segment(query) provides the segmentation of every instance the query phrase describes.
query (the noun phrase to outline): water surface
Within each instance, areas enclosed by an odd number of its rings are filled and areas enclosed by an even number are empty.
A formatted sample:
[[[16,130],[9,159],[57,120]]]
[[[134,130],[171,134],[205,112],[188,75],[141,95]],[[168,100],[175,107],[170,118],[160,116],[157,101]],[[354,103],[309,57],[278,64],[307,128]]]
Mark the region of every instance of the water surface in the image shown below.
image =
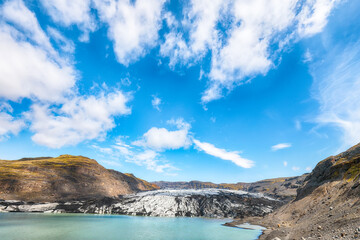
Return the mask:
[[[102,240],[111,239],[136,240],[236,240],[254,240],[261,234],[260,230],[250,230],[221,226],[227,220],[222,220],[198,218],[170,218],[148,217],[141,217],[117,215],[100,215],[78,214],[10,213],[0,213],[0,240],[14,239],[19,240],[31,240],[64,240],[71,239],[81,240],[98,239]]]

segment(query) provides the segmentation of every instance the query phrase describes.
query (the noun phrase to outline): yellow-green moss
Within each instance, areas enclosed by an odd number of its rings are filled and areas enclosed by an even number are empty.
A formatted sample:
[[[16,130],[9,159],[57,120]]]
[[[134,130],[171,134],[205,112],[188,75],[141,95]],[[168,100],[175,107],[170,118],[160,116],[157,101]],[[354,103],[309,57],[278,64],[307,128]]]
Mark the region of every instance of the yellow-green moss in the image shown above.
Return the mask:
[[[351,181],[355,180],[358,176],[359,178],[360,170],[360,163],[359,163],[357,164],[356,164],[350,167],[346,172],[344,176],[344,177],[347,181]]]
[[[58,171],[66,171],[67,168],[76,167],[89,168],[93,167],[96,163],[96,161],[82,156],[62,155],[56,158],[41,159],[27,160],[0,160],[0,181],[5,179],[9,180],[14,179],[35,179],[44,178],[49,176],[49,171],[55,170]]]

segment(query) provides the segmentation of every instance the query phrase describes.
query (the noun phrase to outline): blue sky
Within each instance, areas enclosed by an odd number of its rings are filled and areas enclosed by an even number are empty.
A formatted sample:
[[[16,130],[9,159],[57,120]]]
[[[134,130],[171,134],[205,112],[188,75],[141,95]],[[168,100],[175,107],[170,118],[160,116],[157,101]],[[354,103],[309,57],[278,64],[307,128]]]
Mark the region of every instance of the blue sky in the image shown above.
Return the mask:
[[[360,45],[359,2],[334,0],[293,0],[289,1],[265,0],[247,1],[243,0],[189,1],[139,0],[132,1],[98,0],[71,1],[55,0],[7,0],[0,3],[0,159],[14,159],[39,156],[57,156],[61,154],[84,155],[95,159],[105,167],[131,173],[150,181],[158,180],[179,181],[197,180],[219,182],[255,181],[266,178],[299,175],[309,171],[322,159],[346,149],[360,141]]]

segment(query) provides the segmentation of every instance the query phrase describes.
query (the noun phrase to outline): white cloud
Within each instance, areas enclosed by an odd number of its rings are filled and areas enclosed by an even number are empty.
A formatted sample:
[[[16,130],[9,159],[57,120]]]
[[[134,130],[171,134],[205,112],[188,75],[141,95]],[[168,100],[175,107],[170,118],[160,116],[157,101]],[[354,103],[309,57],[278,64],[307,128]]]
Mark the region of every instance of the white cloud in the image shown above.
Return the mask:
[[[163,164],[159,164],[159,160],[157,160],[159,153],[156,152],[152,150],[144,150],[146,151],[134,155],[132,159],[126,161],[132,162],[136,164],[141,166],[145,166],[147,169],[152,170],[156,172],[162,173],[166,169],[177,170],[171,164],[167,163]]]
[[[123,86],[130,86],[132,82],[131,81],[129,78],[130,77],[124,77],[126,78],[122,78],[120,81]]]
[[[118,62],[126,66],[144,56],[147,50],[155,46],[158,39],[158,32],[162,26],[161,22],[162,18],[162,11],[165,0],[136,0],[133,4],[131,0],[117,1],[111,0],[105,1],[95,0],[94,2],[99,14],[100,20],[107,23],[109,27],[108,34],[109,38],[113,40],[114,44],[114,49]]]
[[[0,20],[0,97],[16,101],[22,98],[34,98],[47,101],[58,101],[62,100],[64,95],[68,93],[75,84],[76,78],[76,73],[71,64],[64,58],[60,57],[58,53],[52,48],[49,39],[40,27],[34,14],[26,7],[22,1],[17,0],[6,2],[1,8],[1,12],[5,20],[17,26],[17,29]],[[31,41],[24,41],[28,37]]]
[[[32,139],[36,143],[53,148],[58,148],[68,145],[73,145],[86,140],[101,139],[105,136],[107,131],[115,127],[114,117],[122,115],[130,114],[130,108],[126,105],[132,97],[119,91],[107,94],[101,93],[97,96],[79,96],[75,88],[77,76],[71,61],[67,58],[69,53],[74,53],[74,44],[63,36],[59,31],[51,27],[47,27],[48,36],[41,28],[34,13],[29,10],[22,0],[6,1],[0,8],[2,17],[0,23],[0,97],[6,100],[19,101],[23,98],[29,98],[31,102],[30,111],[23,114],[29,122],[30,130],[34,132]],[[1,112],[1,119],[2,126],[1,135],[5,136],[18,133],[23,126],[23,121],[13,118],[9,112]],[[77,4],[61,1],[51,1],[47,4],[54,5],[52,11],[61,11],[56,6],[68,10],[73,7],[74,12],[79,11]],[[69,15],[64,24],[80,23]],[[49,35],[61,51],[56,51],[50,42]],[[58,18],[67,17],[65,12]]]
[[[180,170],[165,160],[161,159],[160,153],[153,150],[147,149],[135,148],[137,147],[126,144],[123,138],[118,138],[115,144],[110,147],[100,147],[94,144],[93,147],[100,152],[106,154],[111,158],[115,160],[124,159],[126,162],[133,163],[139,166],[144,166],[149,170],[154,171],[159,173],[172,174],[168,172],[176,170]],[[118,162],[114,161],[108,164],[114,165]]]
[[[74,86],[76,73],[73,68],[67,64],[59,65],[50,58],[45,51],[26,42],[20,42],[15,40],[6,29],[0,27],[0,96],[15,101],[24,98],[34,98],[51,101],[59,101],[68,90]]]
[[[311,62],[313,59],[313,57],[309,49],[307,49],[303,57],[303,61],[304,63]]]
[[[160,111],[160,108],[159,107],[161,103],[161,99],[154,95],[151,97],[153,97],[151,102],[153,107],[157,110]]]
[[[29,37],[32,41],[38,45],[43,47],[47,50],[53,51],[53,50],[48,38],[41,28],[34,13],[27,8],[22,0],[14,0],[5,2],[0,11],[2,16],[6,21],[14,24],[17,28],[25,33],[27,37]]]
[[[191,144],[191,140],[189,134],[190,125],[181,119],[171,120],[167,123],[174,125],[179,129],[178,130],[170,131],[165,128],[161,128],[153,127],[146,132],[141,139],[136,141],[132,143],[134,145],[153,149],[159,151],[170,149],[174,149],[185,148],[189,147]]]
[[[198,60],[202,58],[205,55],[209,48],[214,48],[218,43],[218,32],[216,29],[216,25],[219,20],[221,9],[226,6],[227,1],[219,0],[208,1],[206,0],[192,0],[187,8],[186,6],[185,9],[186,13],[182,22],[181,30],[177,29],[179,24],[172,15],[167,15],[168,25],[173,30],[165,36],[165,41],[161,46],[160,52],[163,57],[169,57],[170,61],[169,65],[174,66],[177,64],[183,64]],[[187,43],[180,31],[184,31],[184,30],[189,32],[189,40]]]
[[[292,146],[290,143],[281,143],[277,144],[271,147],[272,152],[273,151],[277,151],[282,149],[289,148]]]
[[[140,166],[145,166],[149,170],[161,173],[169,173],[169,171],[179,170],[171,164],[166,161],[167,160],[160,159],[160,153],[153,150],[147,149],[137,149],[133,146],[126,144],[122,139],[118,139],[115,145],[111,147],[117,150],[121,157],[124,157],[127,162],[134,163]]]
[[[158,172],[163,172],[169,176],[169,171],[180,170],[162,158],[161,160],[161,152],[167,150],[173,150],[181,148],[186,148],[194,144],[198,149],[203,151],[210,155],[226,160],[231,161],[237,165],[245,168],[249,168],[253,166],[255,162],[241,157],[238,152],[234,151],[230,152],[223,149],[220,149],[209,143],[204,143],[192,138],[191,133],[189,130],[191,125],[180,118],[170,120],[166,123],[176,126],[177,130],[172,131],[164,128],[152,128],[144,134],[140,140],[135,141],[130,144],[126,144],[123,138],[119,138],[116,143],[110,148],[101,148],[96,145],[92,146],[102,153],[106,153],[116,158],[123,158],[128,162],[134,163],[140,166],[144,166],[148,169]]]
[[[311,172],[312,171],[312,167],[306,167],[306,169],[305,169],[307,172]]]
[[[314,80],[313,85],[313,97],[320,103],[319,113],[314,120],[321,125],[327,125],[334,126],[340,129],[342,133],[342,139],[343,145],[340,150],[344,149],[360,142],[360,60],[360,41],[344,46],[339,45],[328,50],[327,55],[322,58],[322,60],[313,64],[311,72]]]
[[[31,112],[27,113],[27,117],[31,121],[31,125],[30,129],[35,133],[32,137],[33,142],[53,148],[59,148],[66,145],[74,145],[85,140],[100,139],[106,135],[106,131],[115,127],[114,116],[129,115],[131,111],[127,104],[131,97],[118,91],[106,95],[83,97],[75,97],[67,101],[60,107],[49,107],[48,105],[34,104],[31,108]]]
[[[78,26],[84,33],[80,38],[81,41],[88,41],[89,35],[88,37],[89,32],[95,31],[96,25],[90,12],[91,10],[90,5],[92,0],[83,0],[79,1],[69,0],[41,0],[41,2],[51,17],[54,21],[68,27],[73,24]]]
[[[48,27],[47,30],[48,34],[54,39],[59,48],[63,51],[67,53],[74,53],[75,49],[74,43],[70,40],[64,37],[57,29],[50,27]]]
[[[135,154],[132,151],[133,147],[125,143],[123,139],[122,138],[118,138],[116,141],[116,144],[111,147],[116,150],[120,153],[120,154],[124,156],[129,157]]]
[[[284,161],[283,164],[286,168],[288,164],[288,162],[286,161]]]
[[[164,57],[170,57],[169,65],[172,69],[177,65],[189,66],[211,53],[211,69],[206,75],[209,80],[207,89],[203,92],[202,102],[206,103],[223,97],[224,91],[228,92],[238,85],[247,82],[257,75],[264,75],[281,60],[280,52],[290,44],[302,38],[309,37],[323,30],[332,9],[336,6],[337,0],[309,0],[305,1],[293,0],[286,1],[276,0],[235,0],[197,1],[193,0],[183,8],[183,18],[180,22],[171,14],[166,14],[165,18],[170,29],[160,47],[160,54]]]
[[[210,76],[211,81],[209,87],[205,92],[202,98],[202,102],[208,102],[222,97],[222,88],[226,88],[230,90],[238,83],[242,80],[260,74],[265,74],[273,66],[271,53],[269,47],[273,40],[289,27],[294,22],[296,1],[262,0],[247,1],[243,0],[234,1],[233,12],[234,20],[235,24],[229,32],[229,37],[223,47],[213,54]]]
[[[331,12],[335,5],[340,0],[307,0],[297,17],[298,21],[298,32],[301,37],[307,37],[315,34],[321,32],[324,27],[326,26],[328,18]]]
[[[118,163],[120,162],[105,160],[100,160],[101,163],[116,167],[118,168],[123,167],[122,164]]]
[[[111,154],[113,153],[113,149],[111,148],[106,148],[97,146],[99,145],[94,144],[90,146],[94,147],[93,148],[101,152],[102,153],[107,154]]]
[[[209,143],[203,142],[201,142],[195,139],[193,139],[193,141],[197,148],[198,148],[208,154],[222,159],[224,160],[228,160],[232,162],[238,166],[245,168],[250,168],[254,166],[254,162],[250,160],[243,158],[239,155],[239,152],[234,151],[230,152],[223,149],[217,148],[213,145]]]
[[[6,103],[2,103],[4,104],[0,104],[0,141],[5,138],[6,138],[11,134],[15,135],[19,133],[21,129],[22,129],[26,126],[25,125],[24,121],[19,119],[15,119],[11,114],[13,110],[11,106]]]
[[[292,168],[293,171],[299,171],[300,169],[300,167],[294,166]]]
[[[199,149],[207,153],[208,154],[222,159],[231,161],[237,165],[246,168],[251,168],[254,164],[253,162],[247,159],[242,158],[239,154],[239,152],[233,151],[234,152],[229,152],[223,149],[216,148],[215,146],[209,143],[203,143],[197,140],[192,138],[190,130],[190,124],[189,124],[180,118],[178,119],[172,119],[166,123],[176,126],[177,130],[172,131],[165,128],[158,128],[154,127],[149,130],[143,135],[141,139],[136,141],[132,142],[133,145],[154,151],[175,150],[175,149],[186,148],[194,144]]]

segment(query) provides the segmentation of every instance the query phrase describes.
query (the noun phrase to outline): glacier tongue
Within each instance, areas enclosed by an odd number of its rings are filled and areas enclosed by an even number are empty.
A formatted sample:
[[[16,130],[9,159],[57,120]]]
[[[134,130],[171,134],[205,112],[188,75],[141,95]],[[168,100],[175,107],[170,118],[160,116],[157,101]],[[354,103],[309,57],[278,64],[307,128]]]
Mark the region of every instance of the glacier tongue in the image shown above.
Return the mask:
[[[129,197],[144,196],[151,196],[157,195],[170,196],[181,197],[195,195],[200,195],[204,196],[211,195],[221,195],[232,194],[242,196],[246,196],[256,198],[267,198],[265,199],[276,201],[275,199],[264,195],[265,194],[259,193],[250,193],[245,191],[239,190],[218,189],[212,188],[208,188],[204,189],[165,189],[149,191],[141,192],[133,194],[125,195]]]
[[[241,191],[217,189],[199,189],[201,190],[187,189],[178,190],[170,189],[156,190],[121,196],[117,199],[108,198],[100,200],[80,201],[47,204],[35,203],[29,203],[18,201],[0,201],[0,211],[45,212],[63,213],[61,212],[76,213],[117,214],[149,216],[172,217],[182,216],[193,217],[228,218],[239,218],[249,216],[262,216],[273,211],[276,207],[280,206],[282,202],[260,194]]]

